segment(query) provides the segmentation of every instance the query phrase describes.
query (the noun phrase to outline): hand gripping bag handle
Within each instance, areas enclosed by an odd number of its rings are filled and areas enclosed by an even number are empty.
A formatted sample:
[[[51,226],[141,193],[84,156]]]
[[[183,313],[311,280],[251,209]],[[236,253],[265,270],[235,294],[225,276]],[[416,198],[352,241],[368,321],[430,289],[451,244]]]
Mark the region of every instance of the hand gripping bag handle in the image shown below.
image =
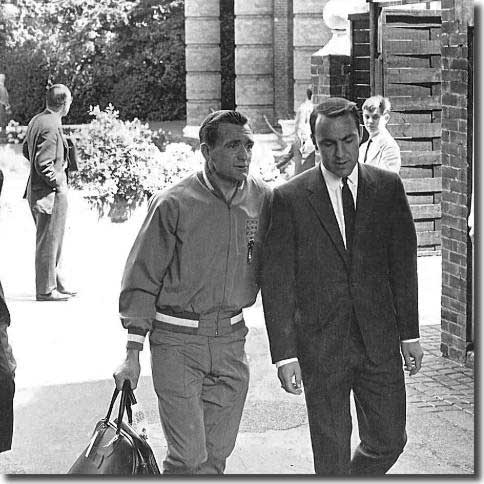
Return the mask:
[[[137,403],[132,390],[130,384],[129,380],[125,380],[123,386],[121,393],[121,399],[118,412],[117,429],[116,433],[119,435],[121,430],[121,427],[125,409],[128,417],[128,423],[132,425],[132,411],[131,406]],[[108,411],[104,420],[108,422],[111,416],[112,411],[116,400],[119,393],[119,390],[115,387]]]

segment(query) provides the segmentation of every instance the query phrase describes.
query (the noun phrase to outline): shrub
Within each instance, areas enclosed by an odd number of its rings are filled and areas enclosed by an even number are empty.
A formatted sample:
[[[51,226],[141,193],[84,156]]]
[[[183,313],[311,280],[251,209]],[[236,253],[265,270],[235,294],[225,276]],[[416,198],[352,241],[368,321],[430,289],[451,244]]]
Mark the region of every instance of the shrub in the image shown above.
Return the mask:
[[[254,146],[251,165],[251,172],[256,176],[261,178],[271,186],[276,186],[286,181],[286,179],[277,168],[271,148],[261,143],[256,143]]]
[[[6,127],[7,142],[13,144],[18,144],[22,143],[25,137],[27,128],[26,126],[20,126],[20,124],[14,120],[10,120]]]
[[[170,186],[176,183],[192,173],[201,169],[203,165],[203,158],[200,151],[193,151],[189,144],[183,143],[172,143],[167,145],[165,151],[157,153],[154,157],[148,160],[148,175],[145,182],[145,190],[147,195],[150,196],[159,190]]]
[[[160,130],[153,133],[146,124],[141,123],[138,119],[131,121],[123,121],[119,119],[119,113],[111,104],[103,111],[98,106],[91,108],[90,113],[95,118],[91,123],[73,132],[78,155],[79,170],[71,175],[73,188],[81,189],[90,206],[97,210],[99,217],[109,215],[113,221],[125,221],[133,209],[154,193],[178,181],[201,166],[200,158],[192,150],[190,146],[184,143],[173,143],[168,145]],[[160,151],[154,143],[161,138],[165,140],[161,143],[166,151]],[[118,217],[117,209],[121,207]]]
[[[83,189],[83,195],[88,201],[91,206],[97,210],[100,217],[117,205],[124,205],[126,209],[126,218],[132,210],[144,200],[146,195],[145,184],[148,173],[148,160],[154,156],[158,150],[152,142],[152,134],[147,125],[143,124],[137,119],[130,121],[123,121],[119,119],[119,112],[110,104],[105,111],[100,110],[98,106],[90,109],[90,113],[95,119],[89,124],[74,132],[79,162],[79,171],[73,173],[72,180],[73,187]]]

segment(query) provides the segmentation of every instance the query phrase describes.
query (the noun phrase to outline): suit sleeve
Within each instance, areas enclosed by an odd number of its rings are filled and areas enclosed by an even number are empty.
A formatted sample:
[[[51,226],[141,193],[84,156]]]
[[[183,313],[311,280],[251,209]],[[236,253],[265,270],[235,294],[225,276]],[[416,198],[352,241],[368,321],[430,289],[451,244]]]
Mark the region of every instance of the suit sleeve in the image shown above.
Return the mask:
[[[296,333],[294,319],[296,308],[296,297],[295,276],[296,266],[295,229],[290,210],[286,202],[277,189],[274,189],[271,213],[271,221],[264,248],[262,276],[262,299],[272,358],[273,362],[297,357]]]
[[[40,133],[36,144],[33,163],[36,171],[40,177],[44,180],[46,184],[53,188],[58,188],[62,182],[62,173],[56,173],[55,164],[57,153],[57,141],[58,133],[57,129],[47,129],[49,130],[44,130]]]
[[[26,159],[30,161],[28,146],[27,140],[25,139],[22,146],[22,151],[23,155]]]
[[[400,336],[400,340],[407,340],[419,337],[417,256],[417,238],[412,215],[401,179],[398,176],[395,180],[394,201],[393,205],[391,243],[389,250],[390,270],[390,279]]]
[[[128,257],[123,275],[119,300],[119,311],[122,324],[128,331],[128,348],[142,349],[145,336],[151,328],[156,311],[156,301],[162,285],[165,273],[174,255],[176,239],[175,233],[178,216],[178,210],[174,200],[166,199],[162,193],[151,200],[147,216],[144,221]]]

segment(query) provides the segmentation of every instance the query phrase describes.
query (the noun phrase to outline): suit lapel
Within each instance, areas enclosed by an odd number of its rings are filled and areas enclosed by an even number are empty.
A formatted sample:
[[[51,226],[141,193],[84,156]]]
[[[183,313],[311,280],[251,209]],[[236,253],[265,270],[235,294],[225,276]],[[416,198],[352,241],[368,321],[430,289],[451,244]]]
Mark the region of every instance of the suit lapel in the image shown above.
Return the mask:
[[[361,236],[364,232],[364,228],[368,226],[368,219],[372,212],[373,205],[376,188],[374,181],[372,179],[369,171],[365,165],[358,163],[358,184],[357,195],[356,212],[355,229],[354,246],[358,245]]]
[[[307,188],[309,201],[336,248],[338,252],[343,259],[347,267],[349,266],[349,260],[340,231],[338,223],[331,202],[326,184],[319,165],[311,169],[312,175],[308,182]]]

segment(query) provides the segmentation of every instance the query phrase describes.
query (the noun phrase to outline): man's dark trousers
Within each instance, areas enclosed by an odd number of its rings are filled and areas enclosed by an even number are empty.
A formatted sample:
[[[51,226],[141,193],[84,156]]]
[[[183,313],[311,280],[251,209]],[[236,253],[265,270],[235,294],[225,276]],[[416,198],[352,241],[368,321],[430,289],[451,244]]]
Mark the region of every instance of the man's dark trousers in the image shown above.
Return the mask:
[[[371,362],[367,356],[358,327],[353,319],[348,337],[345,342],[347,347],[344,364],[328,371],[323,364],[314,365],[314,361],[306,363],[305,358],[301,361],[316,475],[340,475],[373,476],[385,474],[397,460],[406,443],[405,423],[406,419],[406,404],[404,378],[400,353],[396,354],[387,361],[377,365]],[[351,460],[350,442],[352,429],[350,409],[350,393],[351,389],[354,396],[361,442]]]
[[[63,240],[65,229],[68,204],[66,192],[56,192],[55,197],[52,214],[42,213],[33,208],[31,210],[36,226],[36,250],[35,259],[36,281],[36,294],[47,294],[57,288],[63,289],[64,285],[59,275],[59,267],[61,260]]]
[[[8,342],[7,328],[10,323],[10,314],[7,306],[5,300],[1,283],[0,284],[0,452],[10,450],[12,442],[13,426],[14,417],[13,412],[13,402],[15,390],[14,374],[16,365],[11,348]]]

